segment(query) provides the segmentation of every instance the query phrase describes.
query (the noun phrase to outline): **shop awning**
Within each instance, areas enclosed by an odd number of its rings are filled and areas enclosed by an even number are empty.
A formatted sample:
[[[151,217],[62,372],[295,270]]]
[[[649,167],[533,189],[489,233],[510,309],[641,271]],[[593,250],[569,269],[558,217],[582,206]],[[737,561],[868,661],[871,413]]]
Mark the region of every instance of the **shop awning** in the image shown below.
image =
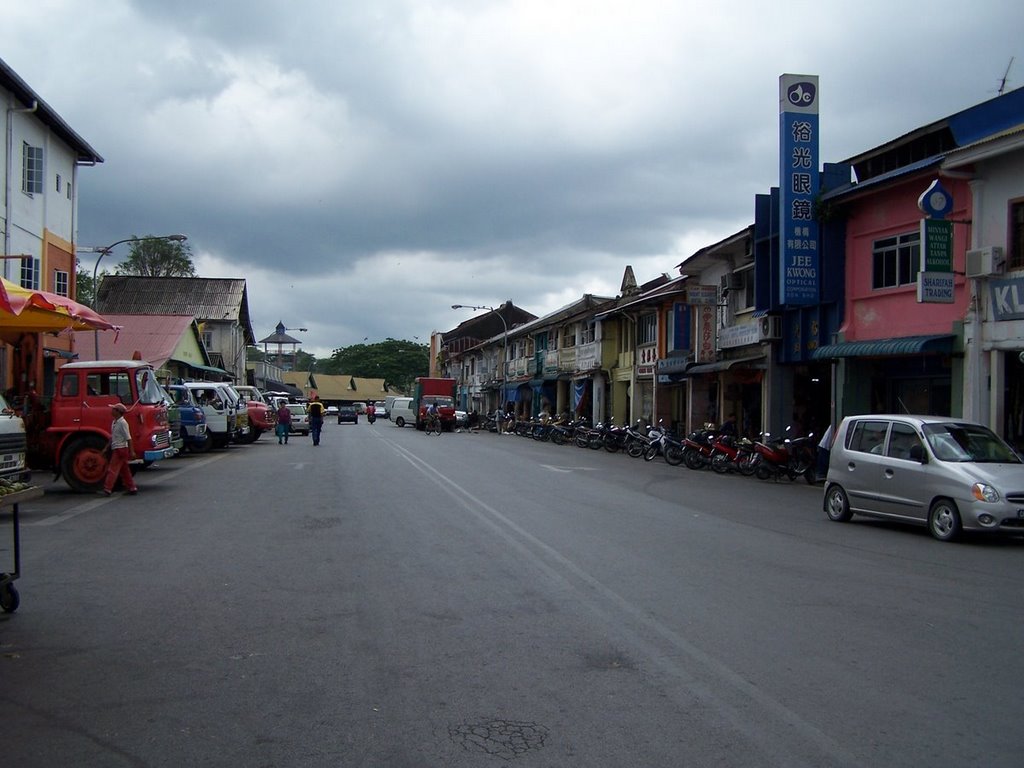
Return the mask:
[[[687,376],[698,374],[719,372],[730,369],[737,366],[746,367],[758,367],[756,363],[764,364],[765,356],[761,355],[722,360],[711,363],[695,364],[686,369],[685,374]]]
[[[836,343],[823,346],[813,352],[812,359],[827,359],[849,357],[868,357],[895,356],[919,354],[951,354],[955,335],[932,335],[930,336],[916,336],[897,338]]]
[[[191,368],[205,373],[223,376],[231,376],[230,372],[218,367],[183,361],[175,360],[177,362],[183,362]]]

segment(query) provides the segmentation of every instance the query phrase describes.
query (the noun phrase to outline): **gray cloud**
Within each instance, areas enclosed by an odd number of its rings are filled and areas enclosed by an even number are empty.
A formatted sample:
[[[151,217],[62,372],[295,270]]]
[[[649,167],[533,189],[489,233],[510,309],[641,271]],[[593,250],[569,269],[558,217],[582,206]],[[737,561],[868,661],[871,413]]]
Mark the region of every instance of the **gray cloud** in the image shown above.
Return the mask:
[[[500,3],[441,0],[353,2],[163,2],[152,0],[93,3],[84,15],[74,0],[44,0],[47,24],[39,24],[39,4],[18,0],[6,24],[6,59],[107,161],[80,172],[80,244],[101,245],[134,234],[188,232],[201,274],[247,278],[256,336],[266,336],[277,322],[306,327],[305,347],[322,354],[365,338],[426,336],[466,318],[448,309],[452,303],[496,304],[508,299],[541,315],[587,292],[615,294],[627,263],[643,281],[753,220],[753,196],[777,183],[778,75],[806,71],[822,77],[822,159],[834,162],[993,96],[1007,62],[1017,56],[1010,85],[1024,83],[1023,10],[1019,2],[988,2],[965,12],[957,3],[735,3],[707,9],[671,0],[632,3],[518,0]]]

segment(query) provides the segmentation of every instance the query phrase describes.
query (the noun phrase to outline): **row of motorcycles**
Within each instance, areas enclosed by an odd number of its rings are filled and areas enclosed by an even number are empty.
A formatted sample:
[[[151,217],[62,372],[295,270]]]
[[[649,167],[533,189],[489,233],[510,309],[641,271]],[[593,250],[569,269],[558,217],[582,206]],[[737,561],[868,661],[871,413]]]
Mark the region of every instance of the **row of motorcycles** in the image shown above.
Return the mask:
[[[802,477],[809,483],[815,483],[817,444],[812,435],[791,436],[791,427],[778,437],[764,432],[757,441],[731,434],[723,434],[710,423],[684,437],[676,436],[660,422],[655,426],[646,427],[640,420],[633,426],[598,423],[592,426],[585,420],[571,421],[565,417],[558,419],[503,421],[500,430],[541,441],[549,441],[560,445],[572,443],[581,448],[624,453],[632,457],[652,461],[659,457],[672,466],[684,465],[693,470],[708,468],[718,473],[736,473],[768,480],[795,480]],[[492,431],[500,431],[493,417],[484,423]]]

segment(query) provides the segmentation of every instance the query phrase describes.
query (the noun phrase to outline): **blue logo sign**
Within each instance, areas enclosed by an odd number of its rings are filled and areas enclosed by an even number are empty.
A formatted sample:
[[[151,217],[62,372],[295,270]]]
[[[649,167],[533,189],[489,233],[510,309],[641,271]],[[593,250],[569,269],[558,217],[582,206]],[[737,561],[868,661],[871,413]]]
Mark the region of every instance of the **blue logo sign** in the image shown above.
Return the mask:
[[[796,107],[808,108],[812,106],[816,97],[816,87],[815,83],[807,81],[803,81],[791,84],[787,91],[787,101],[792,105]]]

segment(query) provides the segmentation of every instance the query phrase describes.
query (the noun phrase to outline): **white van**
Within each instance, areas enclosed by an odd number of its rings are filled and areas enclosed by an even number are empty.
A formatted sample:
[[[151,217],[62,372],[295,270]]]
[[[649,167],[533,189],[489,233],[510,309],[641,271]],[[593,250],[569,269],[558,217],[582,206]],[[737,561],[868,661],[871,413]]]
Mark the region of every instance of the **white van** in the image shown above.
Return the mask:
[[[398,426],[401,427],[408,423],[415,426],[416,420],[416,416],[413,403],[413,398],[407,397],[395,397],[388,412],[388,418]]]

